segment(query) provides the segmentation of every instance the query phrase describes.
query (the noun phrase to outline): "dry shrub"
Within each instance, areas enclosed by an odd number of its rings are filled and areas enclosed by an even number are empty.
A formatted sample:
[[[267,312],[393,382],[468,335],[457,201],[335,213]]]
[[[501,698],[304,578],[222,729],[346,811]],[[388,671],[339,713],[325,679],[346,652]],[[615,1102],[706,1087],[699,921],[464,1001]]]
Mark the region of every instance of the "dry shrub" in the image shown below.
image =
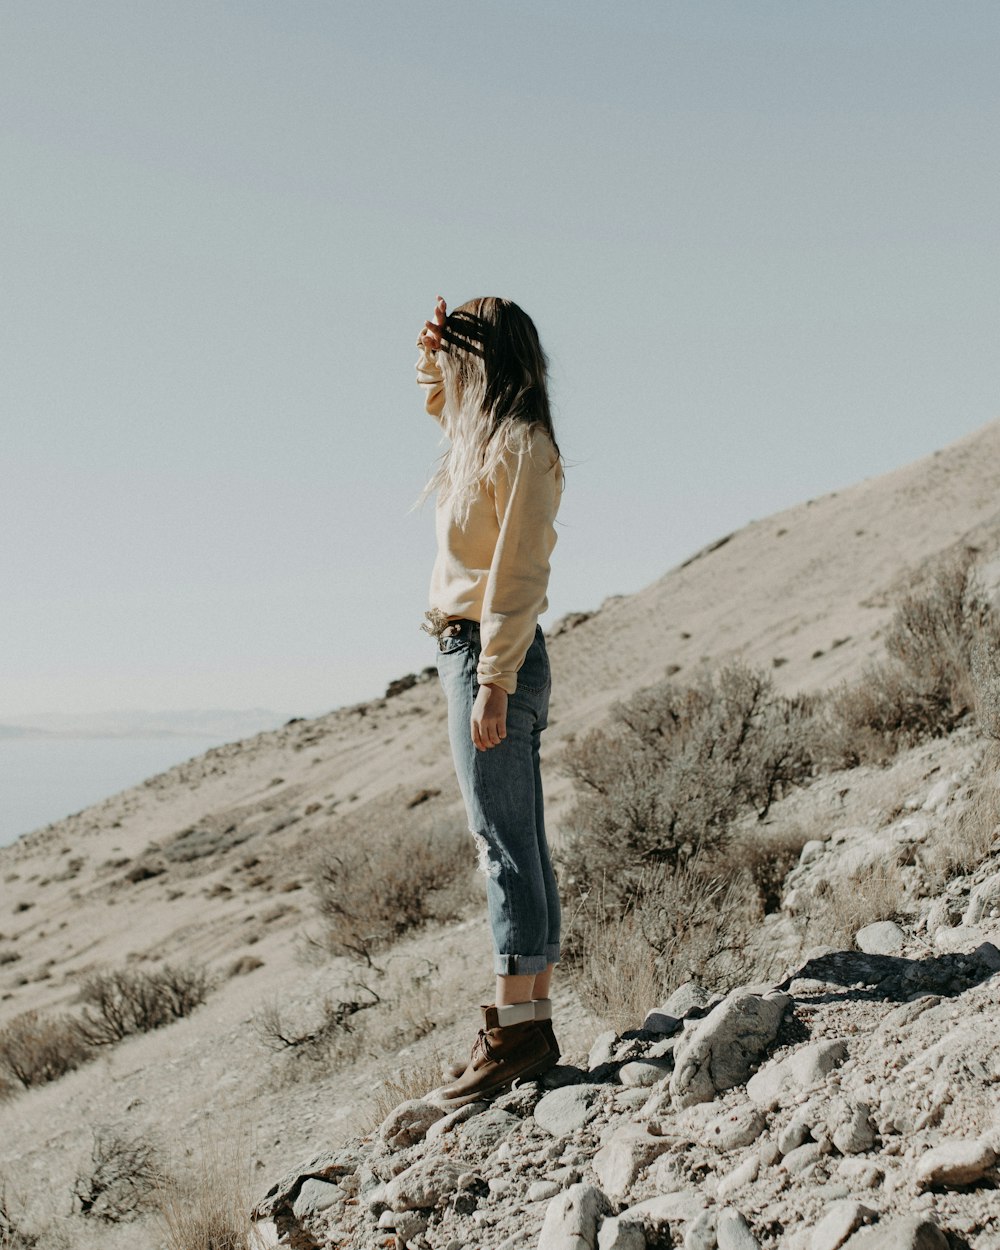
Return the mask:
[[[855,934],[864,926],[880,921],[897,919],[903,914],[904,884],[898,861],[891,859],[868,865],[845,878],[835,879],[814,902],[808,918],[808,934],[811,942],[833,945],[843,949],[854,949]]]
[[[29,1011],[14,1018],[0,1032],[0,1071],[25,1089],[52,1081],[77,1068],[94,1055],[79,1034],[77,1022],[69,1015],[44,1016],[35,1011]]]
[[[381,1001],[379,995],[366,986],[356,986],[357,996],[346,1001],[328,996],[322,1003],[318,1017],[308,1024],[294,1023],[284,1015],[277,1001],[268,1002],[252,1017],[251,1026],[259,1042],[267,1049],[275,1053],[284,1053],[294,1060],[322,1064],[325,1072],[334,1062],[344,1060],[354,1048],[345,1043],[354,1030],[352,1019],[358,1012],[374,1007]]]
[[[188,1015],[207,998],[211,984],[207,970],[197,965],[189,964],[176,966],[166,965],[151,971],[129,968],[122,968],[93,974],[85,980],[80,990],[80,999],[85,1005],[77,1025],[80,1037],[90,1046],[112,1045],[133,1034],[151,1031]]]
[[[352,956],[371,966],[373,955],[427,921],[454,919],[465,904],[474,856],[469,831],[453,817],[440,815],[431,802],[408,811],[397,801],[337,822],[332,829],[335,846],[323,851],[312,873],[312,886],[324,931],[316,941],[331,954]]]
[[[366,1135],[374,1130],[402,1102],[421,1097],[445,1083],[444,1070],[446,1061],[438,1048],[419,1058],[407,1057],[407,1063],[396,1070],[383,1072],[380,1082],[374,1092],[374,1099],[369,1115],[359,1122],[357,1132],[361,1135]]]
[[[158,1219],[165,1237],[165,1250],[253,1250],[261,1244],[253,1229],[250,1213],[253,1203],[253,1181],[250,1143],[246,1132],[238,1131],[223,1140],[203,1141],[197,1159],[186,1180],[164,1181],[155,1194]]]
[[[637,881],[632,896],[618,913],[603,890],[586,898],[573,921],[567,941],[566,963],[583,1004],[617,1030],[637,1026],[665,992],[690,979],[723,992],[753,976],[756,959],[753,937],[762,917],[760,898],[751,873],[745,869],[713,865],[708,858],[698,856],[677,867],[661,864],[649,868]]]
[[[994,747],[984,757],[972,782],[973,796],[960,810],[956,818],[942,829],[921,856],[925,874],[924,890],[930,895],[938,893],[951,879],[972,873],[985,861],[1000,851],[1000,794],[998,765],[1000,752]]]
[[[77,1174],[72,1190],[74,1201],[78,1204],[81,1214],[109,1223],[119,1223],[135,1218],[150,1202],[150,1197],[160,1180],[161,1173],[151,1143],[114,1128],[98,1128],[93,1130],[93,1143],[89,1167]]]
[[[17,1213],[4,1185],[0,1190],[0,1250],[37,1250],[41,1241],[40,1237],[28,1228],[22,1216]]]
[[[780,909],[786,876],[798,862],[803,848],[809,837],[798,825],[780,822],[766,825],[743,825],[734,829],[725,852],[725,860],[732,868],[746,871],[754,884],[763,914],[769,914]]]
[[[858,685],[842,687],[834,694],[831,707],[831,763],[849,767],[862,763],[884,764],[900,750],[931,738],[945,736],[975,712],[985,733],[1000,732],[1000,621],[975,580],[971,553],[963,550],[950,553],[935,563],[921,586],[900,600],[885,637],[886,660],[868,667]]]
[[[565,751],[562,763],[577,785],[578,801],[569,819],[571,829],[563,859],[565,881],[584,893],[603,881],[603,890],[622,901],[634,893],[644,873],[654,864],[677,868],[695,855],[712,855],[724,848],[732,821],[749,811],[761,819],[788,788],[807,779],[812,770],[816,701],[779,696],[767,675],[736,662],[691,687],[665,680],[614,707],[610,726],[593,730]]]

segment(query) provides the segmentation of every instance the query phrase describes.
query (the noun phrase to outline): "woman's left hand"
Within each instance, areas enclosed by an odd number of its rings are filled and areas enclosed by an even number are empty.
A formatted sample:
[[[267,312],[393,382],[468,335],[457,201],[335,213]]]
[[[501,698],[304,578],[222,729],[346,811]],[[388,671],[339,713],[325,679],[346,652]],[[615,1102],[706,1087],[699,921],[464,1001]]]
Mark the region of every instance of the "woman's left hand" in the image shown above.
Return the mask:
[[[446,302],[442,296],[438,295],[436,301],[433,321],[429,320],[425,322],[424,327],[420,333],[418,341],[427,351],[436,351],[440,349],[442,338],[442,329],[447,318],[447,307]]]
[[[477,750],[484,751],[499,744],[506,736],[506,722],[508,695],[501,687],[492,685],[481,685],[475,700],[471,718],[471,733],[473,743]]]

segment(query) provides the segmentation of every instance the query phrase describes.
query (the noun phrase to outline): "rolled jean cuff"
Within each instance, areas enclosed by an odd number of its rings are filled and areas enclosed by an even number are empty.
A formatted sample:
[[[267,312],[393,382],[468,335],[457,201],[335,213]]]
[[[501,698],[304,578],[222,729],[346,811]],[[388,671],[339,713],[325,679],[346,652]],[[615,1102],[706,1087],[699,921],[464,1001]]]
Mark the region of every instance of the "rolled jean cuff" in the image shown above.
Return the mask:
[[[519,976],[536,975],[545,971],[549,965],[559,962],[559,945],[547,946],[543,955],[531,955],[495,954],[494,971],[497,976]]]

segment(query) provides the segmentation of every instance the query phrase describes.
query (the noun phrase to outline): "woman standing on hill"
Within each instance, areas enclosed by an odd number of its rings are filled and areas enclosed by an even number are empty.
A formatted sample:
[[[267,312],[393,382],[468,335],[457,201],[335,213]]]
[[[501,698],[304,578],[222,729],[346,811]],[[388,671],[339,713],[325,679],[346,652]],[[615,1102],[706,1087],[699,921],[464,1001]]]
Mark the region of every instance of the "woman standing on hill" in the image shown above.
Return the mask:
[[[426,409],[441,425],[451,442],[427,490],[437,492],[436,527],[438,550],[432,576],[427,629],[438,639],[438,670],[448,703],[449,731],[455,766],[486,885],[496,978],[496,1003],[482,1007],[483,1020],[467,1066],[452,1070],[456,1080],[438,1094],[454,1106],[490,1094],[554,1066],[560,1054],[551,1023],[550,981],[559,955],[559,899],[544,829],[538,741],[545,727],[551,682],[544,638],[536,619],[546,607],[550,557],[556,538],[553,524],[563,486],[560,454],[554,437],[546,386],[546,361],[533,322],[514,302],[492,297],[469,301],[450,314],[441,296],[418,338],[417,382],[424,388]]]

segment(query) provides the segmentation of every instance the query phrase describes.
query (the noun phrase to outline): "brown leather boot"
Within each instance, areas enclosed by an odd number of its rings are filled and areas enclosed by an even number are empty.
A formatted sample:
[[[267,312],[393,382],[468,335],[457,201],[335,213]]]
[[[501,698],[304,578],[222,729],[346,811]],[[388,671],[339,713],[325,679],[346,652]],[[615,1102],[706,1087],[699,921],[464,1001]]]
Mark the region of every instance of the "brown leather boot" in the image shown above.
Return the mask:
[[[515,1080],[536,1076],[552,1067],[558,1056],[558,1048],[554,1053],[539,1022],[532,1020],[500,1027],[495,1006],[482,1006],[483,1024],[474,1043],[470,1060],[462,1075],[454,1084],[439,1091],[437,1096],[440,1101],[453,1108],[488,1097],[507,1089]]]
[[[551,1017],[534,1021],[545,1037],[551,1053],[554,1057],[553,1066],[562,1055],[554,1031]],[[468,1061],[458,1061],[443,1065],[442,1074],[447,1080],[454,1081],[464,1074],[468,1066]]]

